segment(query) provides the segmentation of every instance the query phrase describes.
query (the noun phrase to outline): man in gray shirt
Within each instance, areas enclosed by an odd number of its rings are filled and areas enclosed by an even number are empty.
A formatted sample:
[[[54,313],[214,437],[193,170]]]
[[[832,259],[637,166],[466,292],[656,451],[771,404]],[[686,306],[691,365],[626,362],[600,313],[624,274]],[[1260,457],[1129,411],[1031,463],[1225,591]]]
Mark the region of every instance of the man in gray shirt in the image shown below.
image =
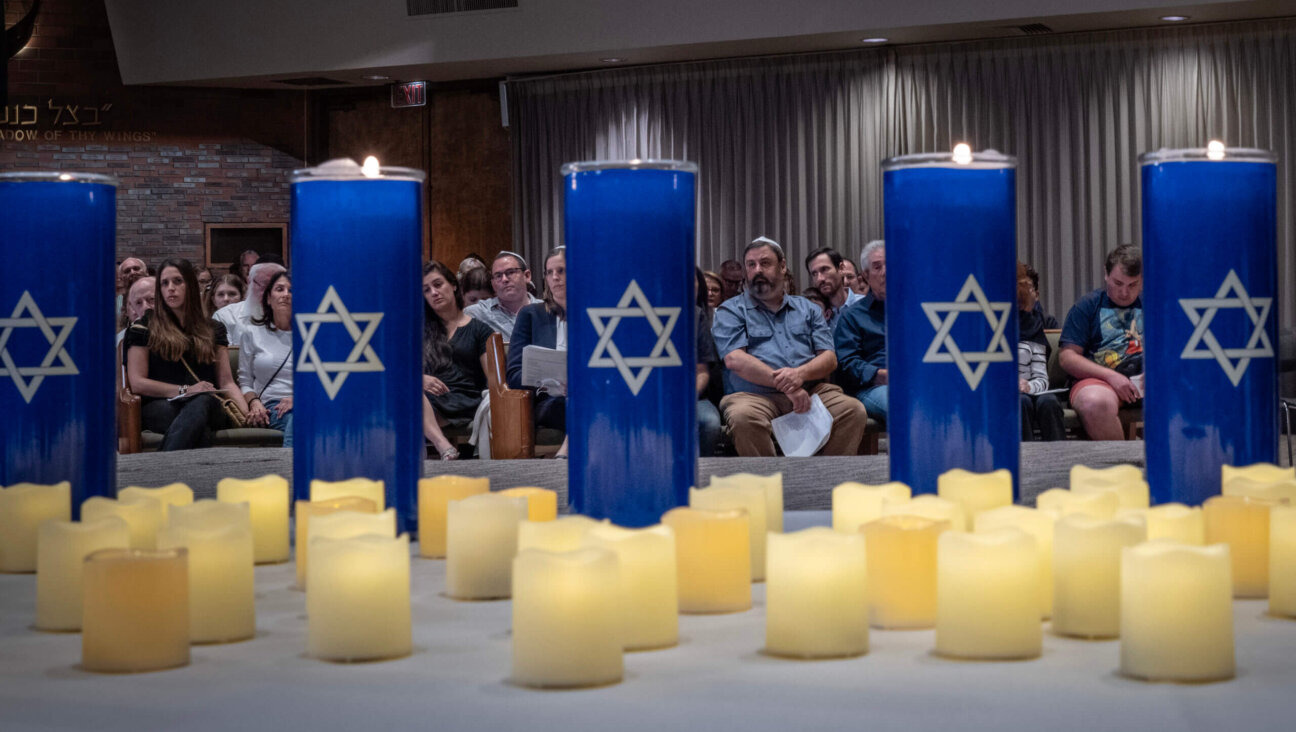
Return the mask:
[[[856,455],[868,419],[863,405],[826,380],[837,366],[832,336],[820,308],[803,297],[784,295],[785,256],[778,243],[760,236],[747,247],[743,258],[746,286],[744,293],[723,303],[717,310],[712,328],[717,350],[730,374],[729,393],[721,400],[721,408],[740,456],[775,456],[771,421],[789,412],[805,413],[810,409],[812,395],[818,395],[834,419],[831,434],[820,455]]]
[[[467,306],[463,311],[475,320],[481,321],[502,335],[506,345],[510,341],[516,317],[519,311],[528,304],[543,302],[529,294],[527,286],[531,281],[531,273],[525,260],[518,254],[505,250],[496,255],[491,267],[491,278],[495,296]]]

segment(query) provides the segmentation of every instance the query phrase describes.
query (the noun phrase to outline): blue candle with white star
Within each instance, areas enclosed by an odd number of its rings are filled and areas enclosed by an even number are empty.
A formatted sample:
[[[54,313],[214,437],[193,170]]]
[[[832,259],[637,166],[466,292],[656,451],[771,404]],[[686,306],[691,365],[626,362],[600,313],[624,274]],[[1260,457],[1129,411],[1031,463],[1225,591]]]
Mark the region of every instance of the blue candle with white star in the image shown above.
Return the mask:
[[[1276,461],[1278,453],[1278,365],[1276,207],[1277,195],[1275,158],[1266,151],[1227,149],[1217,143],[1207,150],[1164,150],[1142,156],[1144,311],[1146,329],[1144,423],[1147,475],[1152,501],[1197,504],[1221,492],[1221,466]]]
[[[887,264],[886,327],[889,391],[888,435],[891,479],[909,484],[915,493],[935,493],[939,474],[957,468],[978,472],[1009,469],[1017,495],[1021,420],[1018,406],[1015,208],[1015,159],[987,151],[956,162],[949,153],[902,156],[883,163]]]
[[[121,370],[114,354],[116,179],[107,176],[75,173],[0,173],[0,312],[0,411],[5,425],[0,430],[0,484],[70,482],[72,516],[78,519],[81,503],[91,496],[115,496],[116,464],[115,376]]]
[[[695,188],[696,167],[689,163],[666,162],[576,163],[564,166],[569,353],[568,370],[569,503],[574,511],[633,527],[657,524],[663,512],[688,503],[688,489],[696,484],[698,427],[696,423]]]
[[[310,480],[336,481],[359,477],[385,481],[386,505],[397,510],[399,532],[417,529],[417,485],[425,455],[422,427],[422,326],[421,281],[423,172],[401,168],[372,169],[370,178],[350,161],[332,161],[318,167],[294,172],[292,187],[291,235],[293,248],[294,366],[294,415],[293,489],[296,499],[308,501]]]

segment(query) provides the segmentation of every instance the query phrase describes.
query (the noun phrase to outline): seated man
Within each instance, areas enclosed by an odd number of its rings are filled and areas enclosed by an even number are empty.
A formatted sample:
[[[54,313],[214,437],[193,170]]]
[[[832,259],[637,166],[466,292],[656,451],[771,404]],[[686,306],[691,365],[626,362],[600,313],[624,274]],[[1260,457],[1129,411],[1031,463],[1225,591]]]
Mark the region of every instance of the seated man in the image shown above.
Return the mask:
[[[834,332],[834,339],[839,361],[838,381],[847,392],[854,394],[864,405],[869,416],[885,424],[888,412],[888,380],[885,331],[885,309],[886,283],[885,244],[883,240],[875,240],[866,245],[861,254],[862,277],[870,293],[842,311]]]
[[[543,302],[528,292],[528,287],[531,283],[531,272],[525,260],[519,254],[503,251],[497,254],[492,264],[490,276],[495,296],[480,300],[464,308],[464,313],[474,319],[484,323],[500,334],[507,346],[512,336],[518,313],[526,306]]]
[[[808,255],[805,261],[811,280],[811,287],[818,291],[827,304],[826,318],[830,327],[834,327],[838,316],[846,307],[860,300],[863,296],[856,293],[847,285],[843,267],[847,263],[835,249],[825,247],[815,250]]]
[[[820,455],[856,455],[868,419],[863,405],[826,380],[836,367],[831,334],[819,309],[803,297],[784,295],[786,264],[783,249],[775,242],[760,236],[745,251],[746,292],[723,303],[716,313],[713,328],[717,350],[730,372],[729,392],[721,401],[722,412],[732,434],[739,456],[775,456],[771,421],[789,412],[806,413],[811,406],[811,395],[818,395],[833,418],[832,432]]]
[[[1117,412],[1122,404],[1133,404],[1142,400],[1143,354],[1143,310],[1140,296],[1142,283],[1140,249],[1131,245],[1122,245],[1113,250],[1106,259],[1105,286],[1080,298],[1067,315],[1060,339],[1059,363],[1073,380],[1069,399],[1090,438],[1094,440],[1119,440],[1125,438]]]

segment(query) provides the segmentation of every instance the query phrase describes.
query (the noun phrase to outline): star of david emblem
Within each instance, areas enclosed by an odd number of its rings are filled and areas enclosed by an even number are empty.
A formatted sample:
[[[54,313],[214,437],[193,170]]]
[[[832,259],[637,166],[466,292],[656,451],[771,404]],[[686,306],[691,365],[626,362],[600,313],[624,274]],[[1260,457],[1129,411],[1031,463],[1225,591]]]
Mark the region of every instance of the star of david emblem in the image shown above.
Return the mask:
[[[990,362],[1012,362],[1015,357],[1010,351],[1004,334],[1012,302],[989,302],[974,275],[970,274],[953,302],[925,302],[920,304],[936,333],[923,359],[924,363],[955,363],[971,389],[975,392]],[[990,343],[985,351],[961,350],[950,334],[958,315],[964,312],[976,312],[983,315],[992,331]]]
[[[12,380],[26,403],[30,403],[46,376],[67,375],[78,375],[79,371],[66,349],[65,345],[78,317],[45,317],[28,291],[24,291],[9,318],[0,318],[0,363],[0,377],[8,375]],[[13,332],[22,328],[37,328],[49,343],[49,348],[38,366],[17,366],[6,347]],[[56,359],[60,365],[53,365]]]
[[[1234,270],[1231,269],[1213,298],[1180,298],[1179,303],[1195,327],[1181,355],[1181,359],[1215,359],[1235,387],[1239,384],[1253,358],[1274,358],[1274,351],[1265,329],[1273,298],[1250,297]],[[1218,311],[1223,308],[1243,308],[1253,327],[1245,348],[1222,348],[1210,329],[1211,324]],[[1225,297],[1231,291],[1233,296]]]
[[[295,316],[303,342],[301,355],[295,370],[299,372],[316,372],[330,400],[334,399],[349,375],[360,372],[381,372],[386,369],[369,343],[383,317],[384,313],[351,313],[330,284],[315,313],[303,313]],[[353,346],[344,361],[322,361],[314,344],[320,325],[327,323],[341,323],[353,341]]]
[[[633,394],[637,396],[653,368],[681,366],[682,362],[670,339],[681,312],[679,307],[652,307],[635,280],[631,280],[615,308],[587,308],[586,311],[600,337],[588,364],[589,368],[616,368]],[[615,331],[623,318],[644,318],[658,337],[648,356],[623,356],[613,339]]]

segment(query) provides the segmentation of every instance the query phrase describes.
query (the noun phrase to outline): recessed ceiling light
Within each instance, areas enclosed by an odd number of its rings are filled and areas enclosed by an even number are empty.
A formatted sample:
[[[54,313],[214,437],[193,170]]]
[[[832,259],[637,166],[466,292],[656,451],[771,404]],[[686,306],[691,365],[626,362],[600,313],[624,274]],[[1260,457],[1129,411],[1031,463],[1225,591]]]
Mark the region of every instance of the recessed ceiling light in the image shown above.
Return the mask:
[[[621,63],[626,59],[619,57],[606,57],[600,59],[601,62],[606,63]]]
[[[1165,16],[1161,16],[1160,20],[1168,22],[1179,22],[1189,20],[1191,16],[1175,15],[1169,15]]]
[[[872,37],[868,38],[861,39],[861,43],[871,44],[875,44],[886,43],[890,39],[883,37]]]
[[[390,79],[391,77],[384,75],[364,75],[362,78],[366,80],[375,81],[385,81]]]

